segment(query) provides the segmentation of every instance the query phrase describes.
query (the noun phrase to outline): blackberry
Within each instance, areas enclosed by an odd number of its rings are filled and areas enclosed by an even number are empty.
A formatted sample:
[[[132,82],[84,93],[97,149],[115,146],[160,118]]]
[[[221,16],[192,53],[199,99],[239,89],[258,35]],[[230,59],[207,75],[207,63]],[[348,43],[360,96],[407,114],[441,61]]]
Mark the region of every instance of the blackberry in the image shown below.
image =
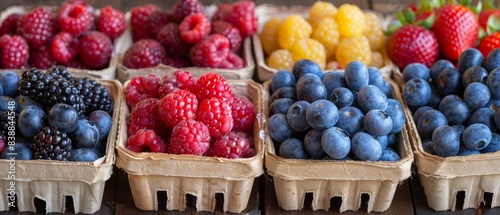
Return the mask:
[[[55,76],[59,75],[63,77],[68,80],[69,80],[73,77],[72,76],[67,70],[66,67],[62,66],[58,65],[60,66],[54,66],[49,69],[48,72],[51,76]]]
[[[15,127],[17,122],[16,115],[17,114],[11,115],[10,116],[8,111],[1,111],[0,114],[0,135],[8,136],[8,130],[10,126],[14,126],[14,129]]]
[[[52,107],[55,103],[63,103],[68,104],[74,107],[81,116],[85,113],[86,109],[84,102],[79,90],[74,86],[72,82],[64,77],[59,75],[55,75],[49,82],[46,89],[44,93],[44,102],[48,108]]]
[[[36,101],[41,102],[44,100],[44,96],[45,90],[49,83],[51,76],[47,75],[41,71],[35,68],[24,71],[22,75],[19,83],[18,90],[21,95],[26,96]]]
[[[54,127],[44,127],[34,138],[33,148],[34,154],[34,159],[41,159],[54,160],[67,161],[71,156],[71,139],[67,135],[67,134],[58,130]]]
[[[89,114],[96,110],[102,110],[111,113],[112,111],[112,104],[110,96],[108,89],[96,81],[87,77],[82,78],[73,78],[72,81],[73,85],[79,90],[82,96],[87,112],[85,113]]]

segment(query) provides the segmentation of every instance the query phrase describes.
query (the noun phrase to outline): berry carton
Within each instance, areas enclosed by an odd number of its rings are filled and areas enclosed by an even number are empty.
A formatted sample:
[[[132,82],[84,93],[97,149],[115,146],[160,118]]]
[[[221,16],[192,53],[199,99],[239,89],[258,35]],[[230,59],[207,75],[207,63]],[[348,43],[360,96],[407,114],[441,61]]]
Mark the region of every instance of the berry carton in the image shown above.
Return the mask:
[[[215,211],[215,194],[224,194],[223,212],[239,213],[246,210],[253,186],[255,178],[263,174],[264,152],[264,138],[263,91],[262,86],[250,80],[228,80],[233,93],[246,97],[255,105],[257,119],[253,126],[253,140],[255,153],[253,157],[232,159],[189,155],[178,155],[163,153],[150,153],[146,152],[140,153],[132,152],[126,148],[128,139],[127,132],[127,121],[130,116],[129,110],[126,104],[122,104],[122,116],[120,120],[120,125],[117,149],[117,166],[127,172],[133,197],[136,207],[142,210],[159,210],[158,205],[157,192],[166,190],[168,199],[166,206],[167,210],[175,210],[184,211],[186,207],[186,194],[197,196],[196,211]],[[125,86],[130,83],[126,81]]]

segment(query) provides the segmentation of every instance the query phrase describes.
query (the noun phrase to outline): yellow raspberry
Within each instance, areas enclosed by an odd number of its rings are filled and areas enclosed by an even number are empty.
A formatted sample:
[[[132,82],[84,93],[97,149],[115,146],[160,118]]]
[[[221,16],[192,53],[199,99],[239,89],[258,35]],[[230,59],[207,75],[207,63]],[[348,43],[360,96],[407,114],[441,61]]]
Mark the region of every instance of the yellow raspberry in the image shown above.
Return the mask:
[[[279,48],[278,42],[279,28],[280,25],[282,20],[279,18],[273,18],[266,22],[267,23],[263,26],[260,38],[263,50],[266,55],[270,55],[271,53]]]
[[[267,59],[267,65],[272,68],[281,69],[292,70],[294,63],[293,58],[292,60],[292,55],[289,50],[283,49],[279,49],[275,51],[271,53],[271,54]]]
[[[335,56],[340,65],[345,68],[348,63],[352,61],[358,60],[362,62],[366,65],[370,65],[372,61],[372,54],[368,40],[363,36],[356,36],[352,37],[345,37],[341,39],[339,44],[336,49]]]
[[[381,68],[385,65],[384,60],[384,59],[381,53],[377,51],[373,51],[372,54],[372,60],[370,66],[374,67]]]
[[[326,58],[325,49],[323,45],[319,42],[313,39],[309,38],[304,38],[304,39],[297,41],[293,46],[291,50],[292,56],[292,57],[295,62],[302,59],[307,59],[311,60],[315,62],[323,69],[325,68],[326,62]]]
[[[338,12],[336,16],[336,20],[338,24],[338,28],[341,36],[344,37],[359,36],[363,34],[366,28],[365,19],[365,15],[358,6],[350,4],[344,4],[339,7]]]
[[[308,22],[299,14],[294,14],[289,16],[284,20],[280,26],[279,30],[278,41],[280,47],[286,49],[290,50],[296,41],[300,40],[304,38],[308,38],[312,32],[312,28]]]
[[[314,28],[311,37],[324,45],[326,53],[326,58],[329,59],[334,53],[337,46],[338,45],[340,36],[338,31],[337,24],[333,18],[325,18]]]
[[[309,20],[308,20],[312,27],[314,27],[318,24],[325,18],[335,18],[335,17],[337,13],[337,8],[330,2],[318,1],[312,5],[309,11]]]
[[[384,33],[383,28],[381,24],[382,21],[381,18],[372,12],[365,12],[366,28],[364,35],[368,40],[370,44],[371,50],[376,51],[380,51],[383,46],[384,46],[385,40],[386,39]]]

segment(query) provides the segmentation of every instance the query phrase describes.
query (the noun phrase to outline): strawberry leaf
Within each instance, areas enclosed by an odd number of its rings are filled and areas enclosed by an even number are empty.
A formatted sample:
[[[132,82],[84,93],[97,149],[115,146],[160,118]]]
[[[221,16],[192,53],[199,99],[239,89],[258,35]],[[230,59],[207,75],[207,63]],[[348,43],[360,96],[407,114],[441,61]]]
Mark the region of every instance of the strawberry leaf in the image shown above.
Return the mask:
[[[471,1],[472,0],[461,0],[460,3],[461,5],[466,6],[470,5]]]
[[[488,18],[486,30],[487,35],[489,35],[495,32],[496,32],[500,31],[500,18],[494,17],[496,16],[491,16]]]
[[[404,11],[404,16],[407,24],[413,24],[415,20],[415,13],[409,8]]]
[[[431,13],[431,15],[429,15],[426,19],[418,21],[416,24],[417,25],[423,26],[423,27],[427,29],[431,29],[435,21],[436,16],[435,13]]]
[[[396,20],[392,22],[391,23],[388,27],[387,30],[383,33],[387,36],[389,36],[403,26],[404,25],[400,22]]]
[[[480,27],[478,33],[478,41],[480,41],[488,35],[484,28]]]
[[[468,6],[469,9],[476,14],[476,15],[480,13],[482,8],[482,3],[480,0],[476,6]]]
[[[405,24],[406,24],[406,19],[402,11],[399,11],[397,14],[397,19],[400,23]]]
[[[483,10],[494,9],[495,9],[494,2],[494,0],[484,0],[483,9]]]

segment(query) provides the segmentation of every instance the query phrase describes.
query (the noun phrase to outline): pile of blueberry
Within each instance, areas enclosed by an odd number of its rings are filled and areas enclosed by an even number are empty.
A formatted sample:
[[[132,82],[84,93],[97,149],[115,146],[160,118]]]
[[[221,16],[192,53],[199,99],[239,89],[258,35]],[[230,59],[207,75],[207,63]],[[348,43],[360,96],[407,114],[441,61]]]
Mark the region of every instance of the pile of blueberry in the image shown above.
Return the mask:
[[[403,76],[406,83],[403,89],[403,97],[409,107],[413,112],[413,117],[419,135],[422,140],[422,148],[428,153],[444,157],[455,156],[464,156],[498,151],[500,147],[500,136],[497,129],[500,128],[500,112],[498,108],[500,104],[500,49],[492,50],[485,59],[476,48],[471,48],[464,51],[460,56],[457,67],[449,61],[445,60],[436,61],[429,69],[424,64],[414,63],[407,66],[403,71]]]
[[[351,62],[346,66],[345,71],[329,71],[324,73],[317,64],[309,60],[299,60],[293,67],[292,71],[282,70],[278,71],[273,78],[270,85],[271,95],[269,102],[269,118],[267,129],[281,157],[297,159],[358,160],[367,161],[399,161],[400,157],[396,150],[397,133],[401,131],[405,123],[404,113],[400,102],[392,98],[392,87],[383,77],[377,68],[369,67],[358,61]]]

